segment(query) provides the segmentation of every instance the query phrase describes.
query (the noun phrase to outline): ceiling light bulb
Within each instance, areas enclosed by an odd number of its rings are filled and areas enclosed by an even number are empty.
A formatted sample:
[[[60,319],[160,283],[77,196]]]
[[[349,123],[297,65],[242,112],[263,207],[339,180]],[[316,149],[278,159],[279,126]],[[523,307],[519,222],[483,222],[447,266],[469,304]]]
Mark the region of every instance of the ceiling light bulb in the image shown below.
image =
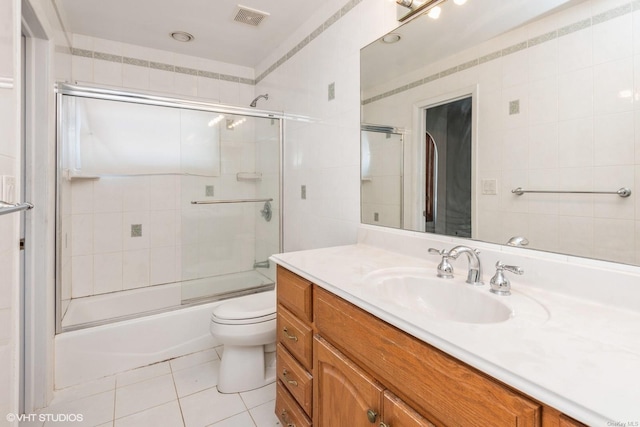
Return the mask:
[[[428,16],[433,19],[438,19],[441,13],[441,9],[439,6],[435,6],[437,7],[433,7],[428,13]]]
[[[454,0],[454,3],[458,5],[463,5],[468,1],[466,0]]]

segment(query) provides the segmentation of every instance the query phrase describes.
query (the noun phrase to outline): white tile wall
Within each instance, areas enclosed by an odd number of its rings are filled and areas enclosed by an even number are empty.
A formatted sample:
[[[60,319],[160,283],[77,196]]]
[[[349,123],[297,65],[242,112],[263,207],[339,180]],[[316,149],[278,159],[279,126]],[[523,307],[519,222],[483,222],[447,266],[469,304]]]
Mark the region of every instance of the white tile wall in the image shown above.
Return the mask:
[[[503,243],[512,235],[528,235],[533,248],[572,253],[624,262],[638,262],[637,254],[640,244],[633,233],[638,201],[637,190],[628,200],[612,196],[526,194],[519,197],[510,194],[513,188],[596,190],[614,191],[621,187],[636,189],[638,165],[638,94],[639,68],[633,41],[639,32],[640,10],[632,11],[630,1],[595,1],[573,7],[454,56],[456,63],[462,63],[478,57],[484,50],[495,51],[593,16],[593,23],[588,27],[524,49],[450,76],[366,105],[366,119],[374,122],[378,119],[383,105],[399,113],[395,126],[412,127],[410,111],[402,110],[402,105],[444,94],[452,88],[473,84],[479,86],[479,122],[478,138],[480,149],[478,170],[482,179],[498,179],[499,207],[495,206],[495,196],[479,196],[478,215],[482,239]],[[423,77],[453,65],[446,59],[422,72]],[[509,114],[509,101],[520,100],[520,114]],[[618,243],[610,245],[602,244],[603,233],[620,237],[607,239]],[[370,96],[393,89],[386,86],[372,92]],[[598,14],[612,10],[617,11],[604,18]]]

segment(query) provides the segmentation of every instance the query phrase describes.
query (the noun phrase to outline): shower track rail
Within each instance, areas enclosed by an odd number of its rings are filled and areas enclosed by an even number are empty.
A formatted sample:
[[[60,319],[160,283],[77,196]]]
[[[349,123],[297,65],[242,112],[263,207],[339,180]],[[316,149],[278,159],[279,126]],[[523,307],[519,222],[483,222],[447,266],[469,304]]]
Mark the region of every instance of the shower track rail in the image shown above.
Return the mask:
[[[220,200],[198,201],[191,201],[191,204],[217,204],[240,203],[263,202],[270,202],[274,200],[271,198],[266,198],[262,199],[238,199]]]
[[[623,187],[616,191],[571,191],[549,190],[526,190],[520,187],[512,190],[511,192],[519,196],[525,193],[550,193],[573,194],[614,194],[619,196],[625,198],[630,196],[632,192],[629,188]]]
[[[0,215],[3,215],[21,211],[33,209],[34,205],[27,202],[14,204],[5,202],[0,200]]]

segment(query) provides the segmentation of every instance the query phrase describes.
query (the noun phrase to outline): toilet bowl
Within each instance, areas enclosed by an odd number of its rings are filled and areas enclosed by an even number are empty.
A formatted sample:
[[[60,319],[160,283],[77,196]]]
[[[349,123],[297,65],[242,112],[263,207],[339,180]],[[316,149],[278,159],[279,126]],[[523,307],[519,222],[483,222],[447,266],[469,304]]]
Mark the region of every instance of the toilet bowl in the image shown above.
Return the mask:
[[[261,387],[275,381],[276,304],[275,291],[267,291],[228,300],[215,307],[211,317],[210,332],[224,347],[218,379],[218,390],[222,393],[234,393],[246,391]]]

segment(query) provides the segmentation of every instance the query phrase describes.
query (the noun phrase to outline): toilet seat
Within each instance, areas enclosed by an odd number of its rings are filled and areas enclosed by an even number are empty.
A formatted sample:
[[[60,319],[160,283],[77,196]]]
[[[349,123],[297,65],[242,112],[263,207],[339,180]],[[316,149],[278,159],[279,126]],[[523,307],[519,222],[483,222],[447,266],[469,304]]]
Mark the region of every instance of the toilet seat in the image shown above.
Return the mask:
[[[211,321],[216,323],[233,325],[250,324],[265,322],[275,319],[276,315],[275,291],[267,291],[232,299],[217,306],[213,310],[211,317]]]

